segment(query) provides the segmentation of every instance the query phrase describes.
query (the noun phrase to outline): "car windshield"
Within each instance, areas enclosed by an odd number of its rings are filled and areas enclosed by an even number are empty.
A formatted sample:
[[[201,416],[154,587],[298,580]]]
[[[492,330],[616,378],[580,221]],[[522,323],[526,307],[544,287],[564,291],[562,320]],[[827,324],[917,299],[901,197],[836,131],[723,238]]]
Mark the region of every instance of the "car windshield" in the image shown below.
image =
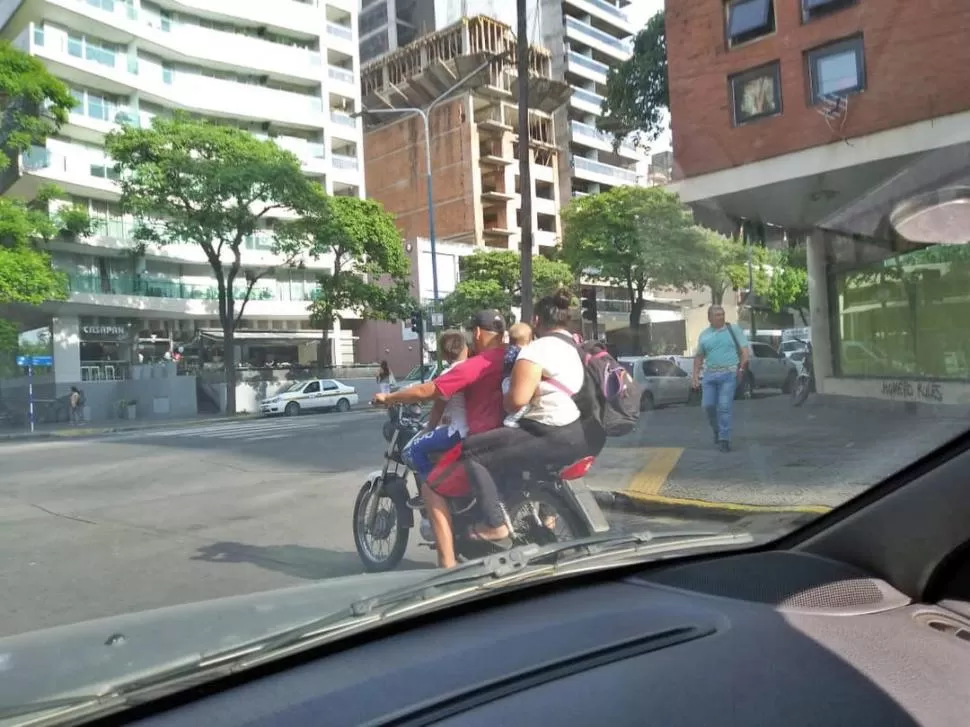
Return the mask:
[[[213,652],[444,574],[497,576],[480,556],[526,553],[583,539],[678,539],[697,532],[780,539],[895,476],[966,431],[970,419],[970,0],[911,2],[880,0],[563,0],[563,12],[527,12],[533,53],[473,70],[516,49],[517,2],[477,3],[471,18],[433,12],[416,24],[403,2],[221,2],[218,27],[181,2],[177,22],[152,6],[125,3],[131,26],[119,36],[117,2],[32,3],[28,13],[0,13],[5,39],[0,82],[5,108],[0,215],[0,712],[16,702],[118,692],[93,663],[138,673]],[[104,619],[76,640],[45,630]],[[22,677],[14,654],[32,644],[33,677]],[[437,592],[399,611],[411,615],[439,604]],[[155,26],[149,42],[121,41],[145,23]],[[224,613],[254,603],[246,624]],[[103,645],[113,633],[124,635],[124,650]],[[71,643],[53,657],[43,643]]]

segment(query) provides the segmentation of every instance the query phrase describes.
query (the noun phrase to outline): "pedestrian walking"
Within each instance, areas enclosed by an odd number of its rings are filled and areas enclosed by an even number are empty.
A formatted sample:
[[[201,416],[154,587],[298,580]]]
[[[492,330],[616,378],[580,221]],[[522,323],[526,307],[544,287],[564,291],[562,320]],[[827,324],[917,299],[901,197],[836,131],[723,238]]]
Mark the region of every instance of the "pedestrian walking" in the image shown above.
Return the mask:
[[[380,361],[380,369],[376,379],[379,386],[380,393],[385,394],[389,394],[396,385],[396,381],[392,372],[390,371],[388,362],[385,360]]]
[[[77,387],[72,386],[69,393],[68,402],[71,424],[76,426],[82,422],[83,418],[84,397],[82,392]]]
[[[702,388],[702,405],[714,434],[714,441],[721,451],[728,452],[731,448],[731,442],[734,398],[738,383],[743,379],[749,358],[749,343],[743,331],[734,324],[726,323],[723,306],[713,305],[708,310],[709,327],[702,331],[699,337],[694,361],[692,383],[694,389]],[[704,380],[701,384],[701,370]]]

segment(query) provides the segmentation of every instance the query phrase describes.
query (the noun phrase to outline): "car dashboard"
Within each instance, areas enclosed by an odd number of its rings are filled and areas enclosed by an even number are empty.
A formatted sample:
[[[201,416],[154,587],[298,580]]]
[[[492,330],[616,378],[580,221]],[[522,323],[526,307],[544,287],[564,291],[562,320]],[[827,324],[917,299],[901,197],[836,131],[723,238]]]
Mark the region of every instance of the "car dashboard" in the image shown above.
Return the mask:
[[[918,604],[880,579],[842,563],[799,551],[748,552],[674,564],[656,564],[611,580],[563,582],[537,596],[535,590],[409,623],[388,635],[341,649],[339,643],[317,658],[138,720],[145,725],[384,725],[696,725],[700,726],[813,725],[958,725],[970,722],[970,608],[961,600],[938,605]]]

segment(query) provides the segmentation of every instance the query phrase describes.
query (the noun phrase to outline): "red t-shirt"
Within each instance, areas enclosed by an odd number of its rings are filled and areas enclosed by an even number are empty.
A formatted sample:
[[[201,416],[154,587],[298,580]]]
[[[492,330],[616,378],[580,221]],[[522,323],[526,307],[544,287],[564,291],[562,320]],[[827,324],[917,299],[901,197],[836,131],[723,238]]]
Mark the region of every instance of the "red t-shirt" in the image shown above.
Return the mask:
[[[446,399],[458,393],[464,393],[465,405],[469,436],[494,429],[500,426],[505,416],[501,386],[504,370],[505,346],[498,346],[471,357],[457,366],[438,377],[434,382],[440,395]]]

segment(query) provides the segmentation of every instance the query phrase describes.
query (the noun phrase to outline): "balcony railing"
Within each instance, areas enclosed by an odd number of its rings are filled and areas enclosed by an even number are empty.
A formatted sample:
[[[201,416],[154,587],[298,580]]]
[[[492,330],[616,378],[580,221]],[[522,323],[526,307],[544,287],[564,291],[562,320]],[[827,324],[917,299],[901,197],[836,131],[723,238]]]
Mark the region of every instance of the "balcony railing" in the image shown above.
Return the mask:
[[[622,184],[634,184],[638,181],[636,172],[578,156],[573,156],[573,161],[575,168],[616,178]]]
[[[594,105],[600,110],[604,101],[604,97],[592,92],[579,88],[573,88],[572,93],[572,97],[578,100]]]
[[[350,27],[328,22],[327,29],[328,34],[347,40],[353,40],[353,31]]]
[[[615,141],[613,135],[598,129],[592,125],[577,121],[571,121],[572,134],[595,139],[613,146]],[[636,151],[629,143],[624,142],[620,144],[620,148],[631,151]]]
[[[344,126],[355,128],[357,127],[357,118],[347,113],[339,111],[332,110],[330,114],[331,120],[335,123]]]
[[[354,82],[354,75],[353,71],[334,66],[328,66],[328,76],[332,79],[353,84]]]
[[[615,37],[588,24],[571,17],[566,17],[566,26],[593,38],[604,44],[623,52],[632,52],[632,45],[630,41],[626,39],[622,40]]]
[[[360,169],[358,160],[355,156],[351,156],[338,154],[332,154],[331,159],[333,167],[337,169],[354,170]]]
[[[627,16],[616,6],[606,2],[603,0],[584,0],[588,3],[601,9],[608,14],[625,22],[629,22]]]
[[[127,295],[167,299],[198,300],[218,300],[218,288],[214,281],[210,284],[189,283],[170,279],[139,276],[102,276],[98,274],[68,274],[70,292],[100,295]],[[300,302],[314,300],[320,290],[315,287],[281,282],[273,286],[255,286],[250,295],[251,301],[293,301]],[[233,295],[237,301],[242,300],[246,292],[245,287],[234,288]]]
[[[605,64],[583,55],[574,51],[569,51],[568,56],[569,62],[574,63],[589,70],[603,75],[607,75],[609,70],[609,66]]]

